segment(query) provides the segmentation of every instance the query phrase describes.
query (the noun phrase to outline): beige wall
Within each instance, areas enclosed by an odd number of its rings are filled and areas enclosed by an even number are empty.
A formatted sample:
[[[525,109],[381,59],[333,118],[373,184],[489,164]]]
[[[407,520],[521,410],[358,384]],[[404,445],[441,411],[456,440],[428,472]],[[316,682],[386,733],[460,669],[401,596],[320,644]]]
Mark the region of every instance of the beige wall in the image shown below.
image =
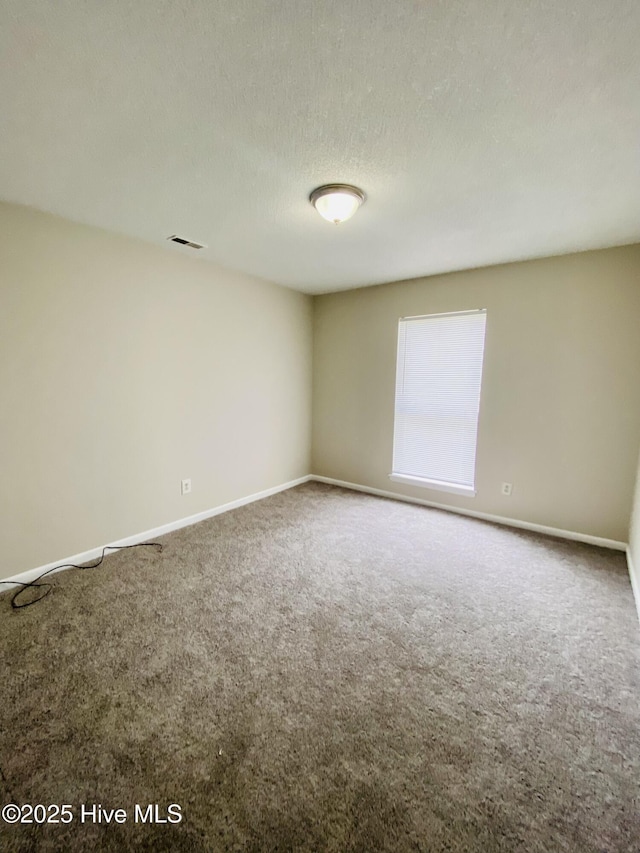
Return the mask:
[[[316,297],[314,307],[314,403],[312,469],[313,473],[452,506],[626,542],[640,435],[640,336],[636,330],[640,305],[640,245],[450,274]],[[391,469],[397,324],[398,317],[487,307],[488,313],[477,461],[477,496],[469,498],[393,483],[387,478]],[[513,482],[512,497],[501,496],[501,482]]]
[[[634,502],[631,517],[629,541],[629,567],[632,574],[635,590],[637,607],[640,616],[640,460],[639,458],[637,473]]]
[[[2,457],[0,577],[4,577],[167,523],[305,475],[309,472],[311,357],[311,298],[293,291],[219,269],[206,262],[16,206],[0,205],[0,248],[2,263],[0,290],[0,444]],[[180,496],[180,479],[192,478],[192,495]]]

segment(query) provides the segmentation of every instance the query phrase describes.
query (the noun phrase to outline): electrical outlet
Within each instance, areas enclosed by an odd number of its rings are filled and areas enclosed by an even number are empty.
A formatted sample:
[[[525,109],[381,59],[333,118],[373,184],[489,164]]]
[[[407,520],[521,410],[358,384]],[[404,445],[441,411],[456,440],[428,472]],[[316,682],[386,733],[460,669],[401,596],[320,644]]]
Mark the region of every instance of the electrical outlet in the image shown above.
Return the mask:
[[[190,493],[192,489],[191,479],[183,479],[181,482],[181,495],[185,495]]]
[[[503,495],[508,496],[512,495],[512,484],[510,483],[504,482],[503,481],[501,490]]]

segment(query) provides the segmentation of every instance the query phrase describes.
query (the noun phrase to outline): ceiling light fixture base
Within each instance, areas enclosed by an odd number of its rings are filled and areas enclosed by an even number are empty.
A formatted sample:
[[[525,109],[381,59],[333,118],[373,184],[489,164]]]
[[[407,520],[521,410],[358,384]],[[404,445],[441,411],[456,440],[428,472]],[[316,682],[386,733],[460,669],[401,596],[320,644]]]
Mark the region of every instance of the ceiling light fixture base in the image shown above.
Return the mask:
[[[357,187],[347,184],[336,183],[319,186],[310,193],[309,200],[323,218],[335,224],[339,224],[351,218],[365,200],[365,193]]]

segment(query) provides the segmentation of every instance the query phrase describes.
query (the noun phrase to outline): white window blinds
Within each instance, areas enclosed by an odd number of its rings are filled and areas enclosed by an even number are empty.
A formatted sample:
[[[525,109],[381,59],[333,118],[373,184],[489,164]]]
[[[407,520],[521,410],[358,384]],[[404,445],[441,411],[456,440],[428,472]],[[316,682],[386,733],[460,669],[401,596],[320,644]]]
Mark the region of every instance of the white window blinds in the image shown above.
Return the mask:
[[[399,321],[392,479],[463,494],[474,494],[476,447],[485,333],[486,310],[406,318]]]

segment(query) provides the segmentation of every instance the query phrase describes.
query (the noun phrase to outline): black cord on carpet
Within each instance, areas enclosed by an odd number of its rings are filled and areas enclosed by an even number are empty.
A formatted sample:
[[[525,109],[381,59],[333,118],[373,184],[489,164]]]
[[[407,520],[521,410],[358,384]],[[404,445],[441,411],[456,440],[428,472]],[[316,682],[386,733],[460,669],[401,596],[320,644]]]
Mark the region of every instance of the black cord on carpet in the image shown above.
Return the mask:
[[[81,570],[92,569],[99,567],[102,563],[105,557],[106,552],[110,550],[116,551],[129,548],[150,547],[157,547],[161,552],[163,547],[160,543],[152,542],[150,543],[140,543],[132,545],[118,546],[105,546],[99,559],[95,563],[87,565],[63,564],[53,567],[47,570],[30,582],[10,581],[0,581],[0,584],[17,584],[21,587],[14,594],[11,599],[11,605],[13,609],[20,609],[33,605],[48,595],[52,588],[52,584],[38,582],[49,573],[65,568],[69,568]],[[43,591],[31,599],[19,604],[19,599],[29,588],[35,588]]]

